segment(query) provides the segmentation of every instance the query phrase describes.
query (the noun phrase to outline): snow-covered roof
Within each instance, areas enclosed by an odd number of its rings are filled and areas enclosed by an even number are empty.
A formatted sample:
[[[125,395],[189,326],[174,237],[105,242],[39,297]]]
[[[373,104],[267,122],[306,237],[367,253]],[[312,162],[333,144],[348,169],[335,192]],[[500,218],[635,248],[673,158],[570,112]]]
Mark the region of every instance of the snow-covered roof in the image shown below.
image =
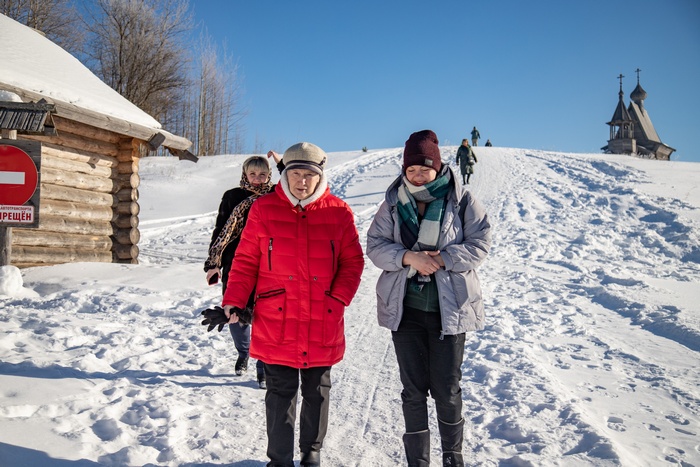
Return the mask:
[[[159,133],[165,138],[163,145],[171,149],[184,150],[190,147],[192,143],[186,139],[163,130],[159,122],[103,82],[78,60],[69,53],[36,31],[0,13],[0,90],[17,94],[26,100],[35,101],[43,98],[55,105],[57,115],[76,120],[115,132],[146,140]]]
[[[133,123],[156,129],[161,129],[160,123],[103,82],[78,60],[69,53],[36,31],[6,16],[0,14],[0,74],[0,83],[6,84],[50,98],[72,104],[77,107],[109,115]]]

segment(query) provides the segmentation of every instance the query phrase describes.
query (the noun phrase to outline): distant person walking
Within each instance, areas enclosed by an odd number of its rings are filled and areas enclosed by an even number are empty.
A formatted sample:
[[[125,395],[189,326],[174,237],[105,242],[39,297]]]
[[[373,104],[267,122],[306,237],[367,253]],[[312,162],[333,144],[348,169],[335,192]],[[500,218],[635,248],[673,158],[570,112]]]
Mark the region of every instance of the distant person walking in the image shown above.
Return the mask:
[[[478,146],[478,139],[480,139],[480,134],[477,128],[474,125],[472,132],[471,131],[472,145],[474,147]]]
[[[434,399],[442,450],[442,466],[463,467],[463,426],[461,378],[467,331],[484,329],[484,306],[476,268],[486,259],[491,243],[491,227],[485,210],[466,188],[455,182],[453,169],[442,163],[436,134],[428,129],[412,134],[406,142],[403,157],[403,172],[389,187],[367,233],[367,255],[376,266],[383,270],[376,285],[378,322],[391,331],[402,384],[401,400],[406,433],[402,435],[408,466],[425,467],[430,465],[430,444],[428,395]]]
[[[487,139],[486,143],[485,144],[486,147],[492,147],[492,143],[491,143],[490,139]]]
[[[458,149],[456,157],[456,161],[459,165],[464,184],[469,184],[469,180],[474,171],[474,166],[478,161],[471,147],[470,147],[467,139],[463,139],[462,144]]]

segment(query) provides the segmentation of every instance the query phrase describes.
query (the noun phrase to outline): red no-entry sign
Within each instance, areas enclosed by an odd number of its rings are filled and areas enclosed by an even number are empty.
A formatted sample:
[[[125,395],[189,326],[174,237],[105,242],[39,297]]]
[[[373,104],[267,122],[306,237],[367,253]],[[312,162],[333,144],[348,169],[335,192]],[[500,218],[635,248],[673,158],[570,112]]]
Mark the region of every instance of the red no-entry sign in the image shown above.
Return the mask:
[[[38,181],[38,172],[35,164],[31,157],[21,149],[14,146],[4,145],[0,144],[0,205],[19,206],[24,205],[32,196],[36,190]]]

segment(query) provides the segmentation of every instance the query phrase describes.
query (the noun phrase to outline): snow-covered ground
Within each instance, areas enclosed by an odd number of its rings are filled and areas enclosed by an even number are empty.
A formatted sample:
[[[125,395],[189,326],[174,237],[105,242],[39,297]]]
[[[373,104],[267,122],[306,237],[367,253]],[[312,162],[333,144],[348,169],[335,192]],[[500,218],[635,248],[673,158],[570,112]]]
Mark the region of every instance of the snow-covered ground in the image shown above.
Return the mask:
[[[597,154],[565,154],[522,149],[476,148],[479,160],[471,189],[486,206],[495,229],[492,253],[480,270],[487,309],[487,329],[468,337],[463,368],[464,413],[468,423],[464,457],[472,466],[700,466],[700,164],[652,161]],[[175,466],[264,466],[266,444],[263,396],[252,375],[234,376],[235,353],[229,333],[208,333],[200,323],[199,311],[219,302],[220,287],[207,287],[202,268],[221,193],[238,183],[243,156],[204,157],[196,164],[171,158],[148,158],[141,161],[141,265],[80,263],[22,270],[4,267],[0,274],[0,388],[0,466],[170,465]],[[334,367],[330,425],[322,456],[325,466],[402,466],[400,381],[389,332],[376,324],[374,285],[379,272],[368,260],[358,294],[346,313],[348,348],[344,361]],[[330,154],[328,173],[332,190],[352,206],[364,246],[366,231],[390,181],[399,173],[401,148]],[[439,465],[439,445],[433,413],[433,466]],[[443,159],[453,164],[456,147],[442,147]]]

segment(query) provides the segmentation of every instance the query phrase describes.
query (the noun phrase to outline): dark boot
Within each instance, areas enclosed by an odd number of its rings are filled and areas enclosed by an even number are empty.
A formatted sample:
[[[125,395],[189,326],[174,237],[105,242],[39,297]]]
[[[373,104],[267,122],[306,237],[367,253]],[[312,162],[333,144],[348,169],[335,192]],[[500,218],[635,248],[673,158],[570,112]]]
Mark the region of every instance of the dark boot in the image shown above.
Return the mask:
[[[321,463],[320,462],[320,451],[311,451],[306,453],[302,453],[302,455],[300,463],[300,467],[320,467]]]
[[[430,463],[430,434],[429,430],[423,430],[423,431],[411,433],[407,433],[403,435],[403,439],[406,455],[408,467],[429,467]]]
[[[235,372],[237,376],[240,376],[247,371],[248,367],[248,365],[249,357],[242,357],[239,355],[235,364]]]
[[[441,442],[443,454],[443,467],[464,467],[463,457],[462,452],[463,438],[464,418],[458,422],[453,424],[449,424],[438,420],[438,425],[441,438]]]

